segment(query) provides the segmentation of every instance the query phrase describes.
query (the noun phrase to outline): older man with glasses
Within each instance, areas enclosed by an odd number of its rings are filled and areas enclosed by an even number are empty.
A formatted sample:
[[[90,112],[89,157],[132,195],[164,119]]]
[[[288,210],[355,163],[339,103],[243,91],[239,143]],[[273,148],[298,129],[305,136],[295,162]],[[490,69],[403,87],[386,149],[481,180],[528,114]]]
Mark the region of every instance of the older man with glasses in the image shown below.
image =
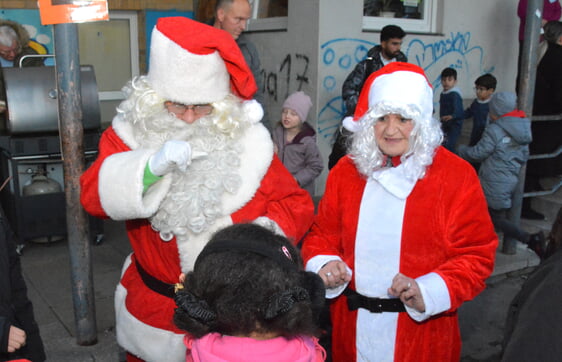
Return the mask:
[[[8,20],[0,19],[0,105],[0,113],[4,112],[5,108],[5,100],[3,94],[4,85],[2,68],[13,67],[19,67],[20,59],[26,55],[36,55],[37,53],[33,48],[28,45],[30,40],[29,34],[22,25],[16,22]],[[22,67],[38,66],[42,66],[45,58],[26,58],[22,63]]]
[[[128,361],[145,360],[185,361],[184,333],[173,325],[174,300],[174,284],[179,282],[182,274],[191,270],[199,253],[215,231],[231,224],[249,222],[260,224],[288,237],[297,244],[312,223],[314,206],[308,193],[299,186],[274,153],[271,139],[267,130],[260,122],[263,112],[259,103],[252,99],[257,87],[251,72],[232,36],[225,31],[185,18],[160,18],[153,31],[148,75],[133,79],[125,88],[127,99],[120,104],[111,126],[101,137],[98,160],[81,177],[82,203],[87,211],[96,216],[125,221],[133,252],[126,262],[121,280],[116,291],[116,329],[118,342],[128,353]]]

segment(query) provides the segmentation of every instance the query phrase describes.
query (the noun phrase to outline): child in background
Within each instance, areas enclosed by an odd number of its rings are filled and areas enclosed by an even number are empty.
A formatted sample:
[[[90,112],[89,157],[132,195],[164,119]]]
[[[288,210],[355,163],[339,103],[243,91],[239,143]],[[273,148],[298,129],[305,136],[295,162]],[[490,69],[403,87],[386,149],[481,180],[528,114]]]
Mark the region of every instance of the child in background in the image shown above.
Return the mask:
[[[459,156],[469,161],[482,162],[479,172],[479,177],[488,205],[489,212],[495,227],[503,232],[505,236],[513,238],[526,244],[542,258],[544,254],[545,240],[542,232],[531,234],[523,230],[517,225],[508,220],[507,213],[512,206],[514,191],[518,183],[519,172],[529,158],[529,144],[532,139],[530,121],[523,112],[517,109],[517,99],[515,94],[511,92],[500,92],[493,95],[489,103],[489,113],[490,123],[485,129],[481,139],[475,146],[470,147],[461,145],[458,151]]]
[[[489,108],[488,104],[497,86],[497,80],[493,75],[488,73],[481,76],[476,79],[475,84],[476,99],[471,104],[465,111],[464,115],[464,119],[471,118],[473,119],[473,125],[470,137],[469,146],[475,146],[481,138],[487,123]]]
[[[323,170],[323,161],[316,143],[316,133],[312,127],[306,122],[307,116],[312,105],[310,97],[300,90],[292,94],[284,101],[280,124],[273,131],[272,136],[276,153],[289,172],[294,176],[299,185],[313,196],[314,190],[314,180]]]
[[[297,250],[286,238],[255,224],[237,224],[225,228],[215,234],[199,255],[195,263],[194,270],[186,275],[182,288],[177,292],[175,300],[178,307],[175,312],[174,321],[177,326],[188,333],[184,341],[187,348],[186,361],[300,361],[304,362],[323,361],[326,353],[313,336],[318,332],[316,321],[324,303],[325,291],[323,282],[317,274],[303,271],[302,261]]]
[[[457,82],[457,73],[455,69],[451,68],[445,68],[441,74],[441,82],[443,90],[440,96],[440,119],[444,135],[444,139],[443,146],[452,152],[455,152],[457,142],[461,133],[464,114],[462,99],[462,95],[460,91],[456,86]]]

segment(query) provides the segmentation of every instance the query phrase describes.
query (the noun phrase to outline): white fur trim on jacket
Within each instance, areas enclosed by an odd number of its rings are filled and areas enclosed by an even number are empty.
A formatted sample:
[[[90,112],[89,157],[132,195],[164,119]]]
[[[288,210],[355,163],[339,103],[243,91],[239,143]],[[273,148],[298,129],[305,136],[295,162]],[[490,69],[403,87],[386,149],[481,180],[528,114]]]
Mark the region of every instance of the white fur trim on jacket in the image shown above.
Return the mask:
[[[125,303],[125,299],[127,295],[127,291],[122,284],[118,284],[115,294],[116,326],[116,334],[119,345],[129,352],[148,362],[170,361],[171,362],[181,362],[185,361],[186,348],[183,343],[184,334],[178,334],[161,329],[155,328],[138,320],[127,309]]]
[[[114,154],[105,159],[100,169],[99,176],[99,192],[101,205],[109,217],[115,220],[124,220],[150,217],[157,211],[160,204],[170,188],[171,177],[166,176],[154,184],[143,194],[143,180],[145,168],[149,158],[155,151],[147,149],[140,149],[131,151]]]

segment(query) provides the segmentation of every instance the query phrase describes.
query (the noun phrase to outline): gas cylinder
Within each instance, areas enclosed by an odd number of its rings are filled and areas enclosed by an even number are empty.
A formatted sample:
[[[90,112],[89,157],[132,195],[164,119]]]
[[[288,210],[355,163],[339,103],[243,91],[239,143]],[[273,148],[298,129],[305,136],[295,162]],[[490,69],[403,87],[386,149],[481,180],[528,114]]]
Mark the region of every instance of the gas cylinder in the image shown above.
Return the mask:
[[[59,183],[53,179],[48,177],[43,174],[34,174],[31,179],[31,183],[23,187],[23,196],[30,196],[44,194],[63,192]]]

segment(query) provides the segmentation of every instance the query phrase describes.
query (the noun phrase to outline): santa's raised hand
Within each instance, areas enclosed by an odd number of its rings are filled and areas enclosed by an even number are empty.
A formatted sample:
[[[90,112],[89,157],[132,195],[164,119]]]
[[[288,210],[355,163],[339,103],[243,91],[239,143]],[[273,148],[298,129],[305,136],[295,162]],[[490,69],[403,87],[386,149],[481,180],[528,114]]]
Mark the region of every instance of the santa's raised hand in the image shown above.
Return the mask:
[[[178,169],[183,172],[186,171],[192,160],[192,153],[190,144],[186,141],[174,140],[169,140],[153,155],[149,159],[148,164],[151,172],[157,176],[162,176],[175,170]]]

